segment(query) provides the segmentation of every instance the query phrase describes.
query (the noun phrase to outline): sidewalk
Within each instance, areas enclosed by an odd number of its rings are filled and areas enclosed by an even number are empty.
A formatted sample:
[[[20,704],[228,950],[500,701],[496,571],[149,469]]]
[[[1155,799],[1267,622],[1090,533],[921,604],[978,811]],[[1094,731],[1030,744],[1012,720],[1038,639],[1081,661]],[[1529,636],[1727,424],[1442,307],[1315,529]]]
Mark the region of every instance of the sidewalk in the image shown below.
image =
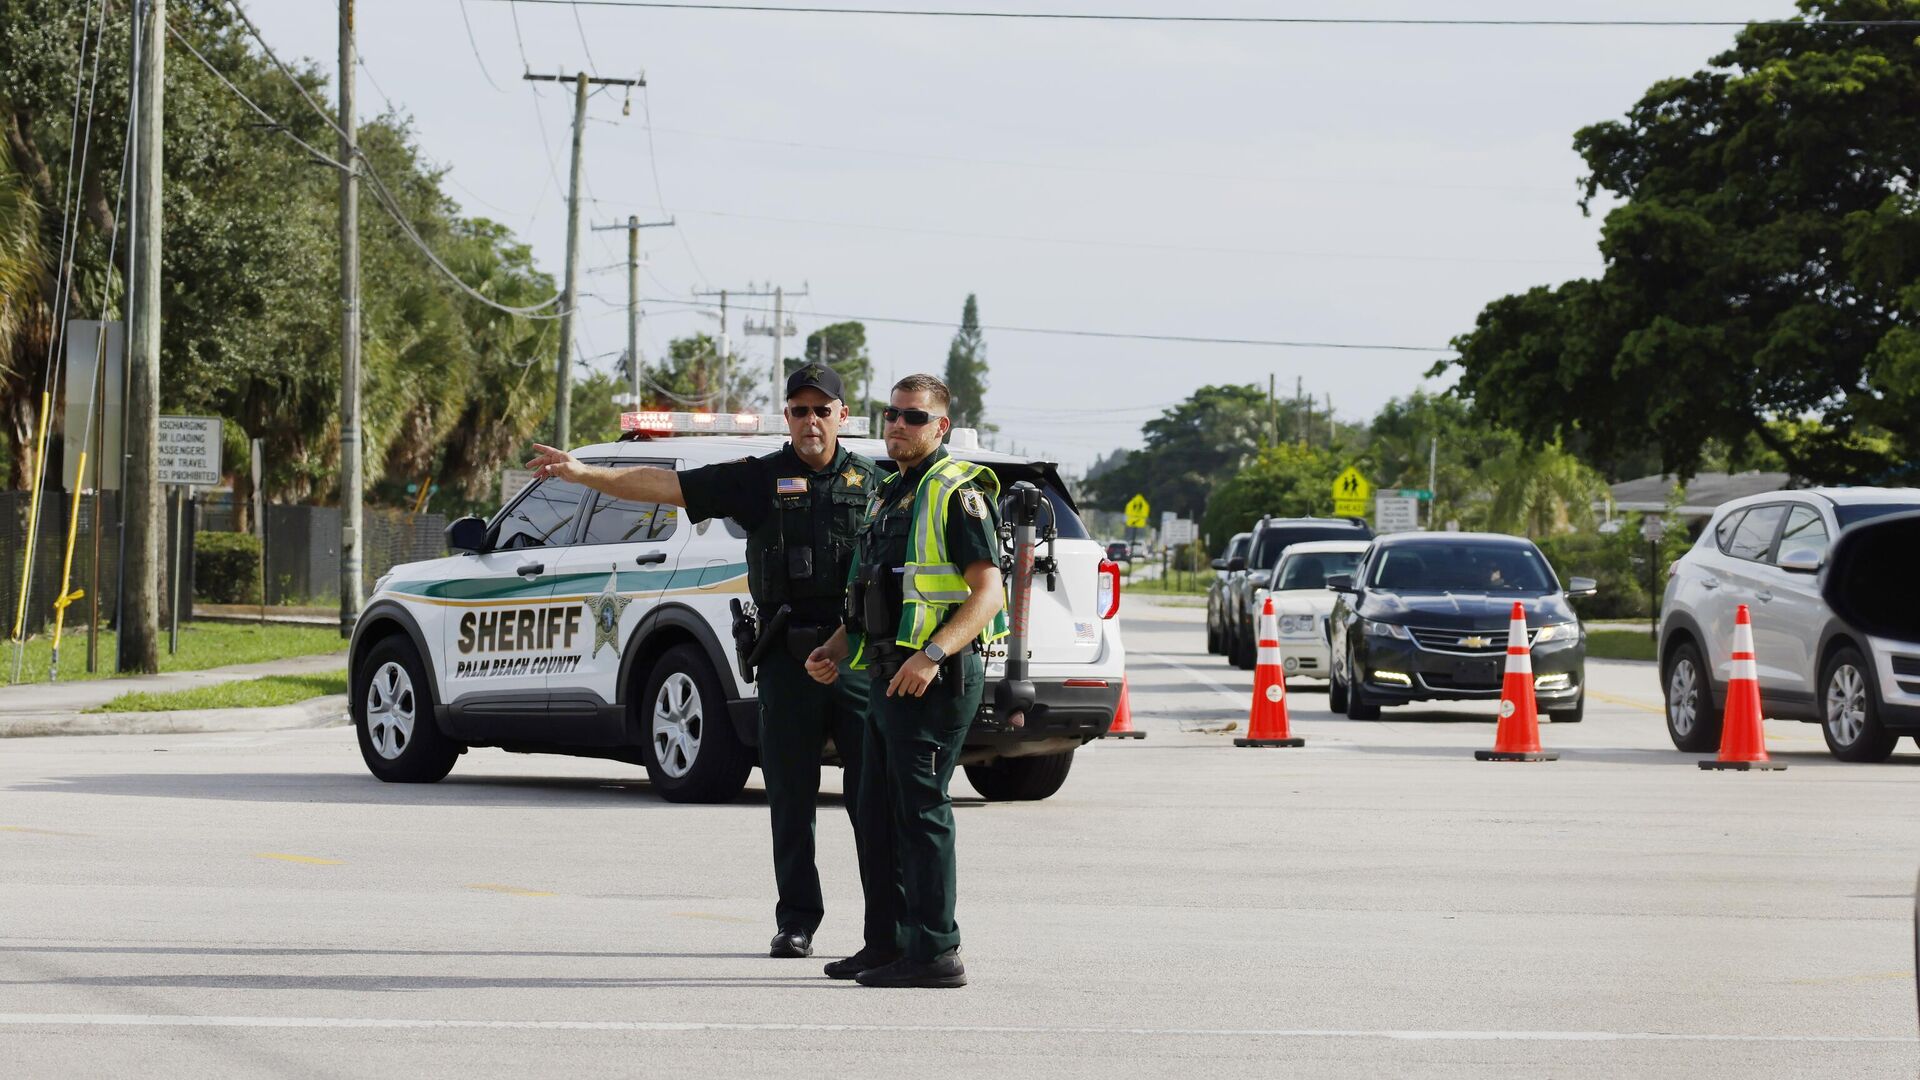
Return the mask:
[[[127,692],[166,692],[275,675],[311,674],[345,670],[345,654],[332,653],[195,671],[56,683],[36,683],[0,688],[0,737],[76,734],[135,734],[181,732],[273,730],[279,728],[328,726],[346,721],[346,699],[340,694],[286,706],[178,711],[177,712],[85,713]]]

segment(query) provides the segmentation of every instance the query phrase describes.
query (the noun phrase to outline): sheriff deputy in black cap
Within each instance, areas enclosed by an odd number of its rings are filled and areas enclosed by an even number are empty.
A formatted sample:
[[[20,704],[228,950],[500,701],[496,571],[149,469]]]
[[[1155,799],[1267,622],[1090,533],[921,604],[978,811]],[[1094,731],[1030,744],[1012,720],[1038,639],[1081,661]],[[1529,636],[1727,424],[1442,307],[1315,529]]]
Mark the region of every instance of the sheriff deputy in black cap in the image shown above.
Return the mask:
[[[856,846],[866,904],[864,947],[850,959],[827,965],[828,974],[843,978],[897,956],[887,890],[895,888],[888,836],[862,836],[856,815],[869,682],[867,672],[847,669],[829,686],[814,680],[803,667],[808,655],[838,627],[855,543],[872,492],[883,475],[873,461],[839,446],[838,431],[848,415],[840,376],[823,365],[809,363],[787,380],[785,418],[791,440],[776,453],[685,471],[642,467],[610,468],[583,464],[561,450],[536,443],[535,475],[573,481],[621,499],[684,506],[693,522],[729,516],[747,530],[749,590],[759,612],[760,634],[779,631],[758,670],[759,760],[770,809],[774,866],[778,894],[771,957],[808,957],[825,909],[815,859],[814,825],[824,742],[832,738],[844,771],[844,803],[855,826]],[[785,630],[779,630],[773,616],[786,608]]]

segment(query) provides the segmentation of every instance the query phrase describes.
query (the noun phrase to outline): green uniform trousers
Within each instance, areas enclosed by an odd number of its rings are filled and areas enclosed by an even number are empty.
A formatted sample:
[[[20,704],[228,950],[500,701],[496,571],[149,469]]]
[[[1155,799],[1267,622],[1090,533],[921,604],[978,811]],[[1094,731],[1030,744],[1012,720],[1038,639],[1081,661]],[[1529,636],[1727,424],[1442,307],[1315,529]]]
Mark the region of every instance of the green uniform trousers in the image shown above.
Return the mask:
[[[769,805],[777,892],[776,921],[779,930],[815,933],[824,916],[824,903],[815,855],[815,811],[821,778],[823,745],[831,737],[843,764],[844,803],[855,831],[855,843],[866,906],[864,933],[865,942],[891,948],[894,927],[889,917],[892,871],[888,835],[863,836],[858,815],[868,690],[867,672],[843,669],[834,685],[821,685],[807,674],[802,663],[779,648],[770,651],[758,672],[760,766]]]
[[[893,835],[891,853],[898,870],[885,913],[894,921],[890,937],[881,939],[914,960],[927,961],[960,944],[955,914],[957,892],[954,819],[948,787],[958,756],[982,700],[985,681],[982,656],[970,650],[958,657],[959,693],[950,684],[954,665],[950,665],[947,679],[928,687],[923,697],[888,697],[878,672],[874,675],[863,765],[863,783],[859,812],[862,828],[870,837],[887,828]]]

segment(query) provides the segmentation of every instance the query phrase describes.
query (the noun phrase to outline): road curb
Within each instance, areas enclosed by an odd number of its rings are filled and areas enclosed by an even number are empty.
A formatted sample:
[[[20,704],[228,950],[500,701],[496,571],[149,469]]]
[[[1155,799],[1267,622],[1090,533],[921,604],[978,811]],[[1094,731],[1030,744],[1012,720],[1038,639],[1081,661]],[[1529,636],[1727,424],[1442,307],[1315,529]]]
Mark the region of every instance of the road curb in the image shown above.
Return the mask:
[[[325,696],[290,705],[264,708],[233,708],[168,711],[98,713],[56,712],[0,717],[0,738],[82,735],[126,735],[266,731],[343,726],[349,722],[346,694]]]

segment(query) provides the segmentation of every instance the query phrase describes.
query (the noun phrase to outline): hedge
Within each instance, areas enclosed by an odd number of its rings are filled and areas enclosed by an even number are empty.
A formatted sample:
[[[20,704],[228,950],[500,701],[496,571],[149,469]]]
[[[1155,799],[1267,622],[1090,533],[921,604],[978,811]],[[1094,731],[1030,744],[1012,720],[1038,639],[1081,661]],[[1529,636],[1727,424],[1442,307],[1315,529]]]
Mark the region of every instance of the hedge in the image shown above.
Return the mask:
[[[259,603],[261,598],[260,562],[262,551],[260,539],[250,534],[222,532],[200,532],[195,535],[195,557],[194,576],[196,599],[210,603]]]

